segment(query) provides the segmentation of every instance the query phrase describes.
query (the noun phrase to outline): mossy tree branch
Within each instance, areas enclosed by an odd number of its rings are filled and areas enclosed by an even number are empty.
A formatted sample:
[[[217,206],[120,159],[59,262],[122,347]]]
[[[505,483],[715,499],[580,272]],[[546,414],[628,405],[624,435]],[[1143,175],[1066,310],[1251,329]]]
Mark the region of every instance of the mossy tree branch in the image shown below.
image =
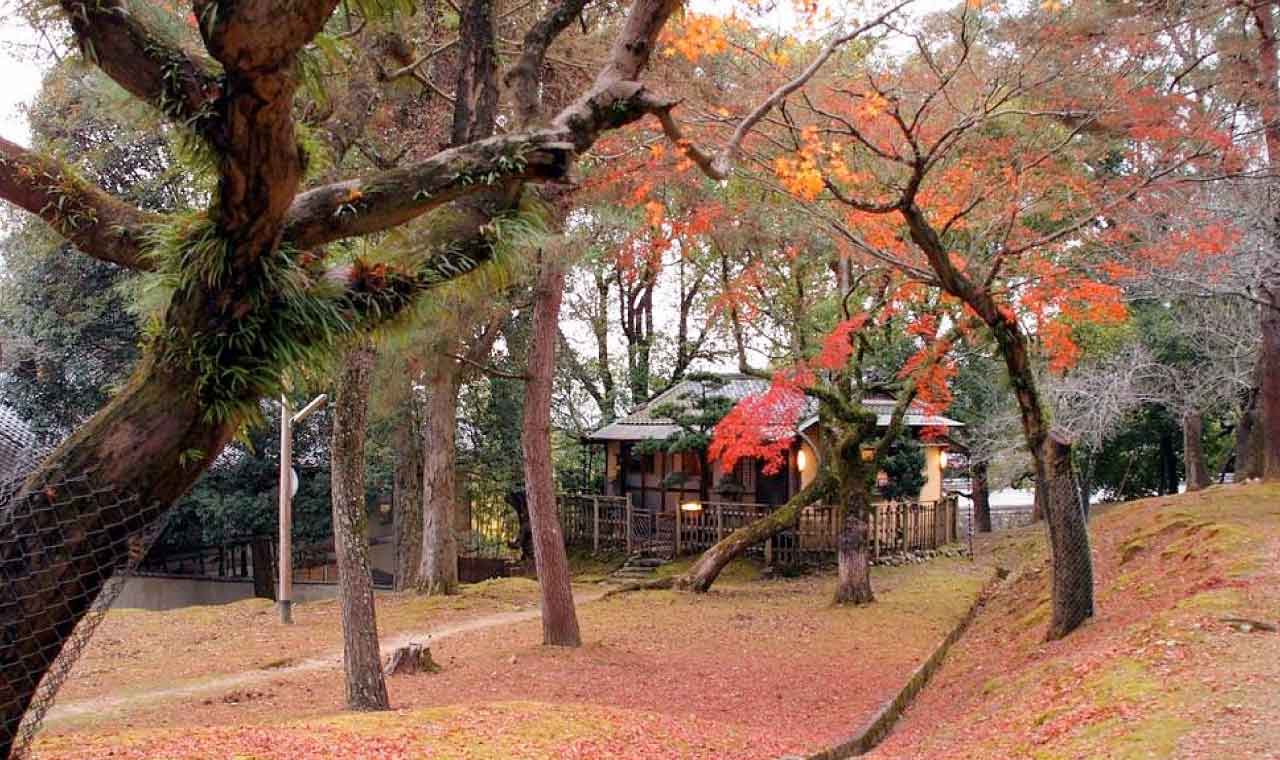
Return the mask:
[[[41,218],[84,253],[100,260],[137,270],[150,270],[154,265],[143,255],[142,244],[145,229],[160,219],[114,197],[80,177],[58,162],[31,152],[0,137],[0,197]]]
[[[124,89],[139,99],[152,105],[179,124],[187,126],[216,148],[225,144],[225,135],[218,120],[214,104],[223,92],[219,76],[202,63],[156,33],[130,13],[123,0],[61,0],[60,4],[74,31],[83,55]]]

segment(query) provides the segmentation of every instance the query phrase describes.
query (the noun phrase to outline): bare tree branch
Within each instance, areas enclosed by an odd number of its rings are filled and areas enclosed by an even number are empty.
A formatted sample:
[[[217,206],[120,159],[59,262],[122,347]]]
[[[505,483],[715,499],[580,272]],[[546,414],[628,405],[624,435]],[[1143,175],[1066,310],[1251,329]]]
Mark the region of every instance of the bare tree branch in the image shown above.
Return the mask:
[[[665,134],[706,174],[714,179],[725,179],[729,177],[746,137],[763,118],[793,93],[806,85],[840,47],[881,25],[890,17],[914,1],[903,0],[868,22],[848,32],[834,36],[805,68],[801,73],[775,90],[740,121],[728,143],[713,155],[699,148],[686,138],[670,113],[673,103],[655,100],[652,112],[660,120]]]
[[[549,47],[556,37],[578,17],[590,0],[561,0],[548,8],[547,12],[534,23],[526,33],[521,54],[516,64],[509,70],[504,79],[506,86],[513,91],[517,104],[520,123],[531,124],[541,110],[542,101],[539,75],[545,61]]]

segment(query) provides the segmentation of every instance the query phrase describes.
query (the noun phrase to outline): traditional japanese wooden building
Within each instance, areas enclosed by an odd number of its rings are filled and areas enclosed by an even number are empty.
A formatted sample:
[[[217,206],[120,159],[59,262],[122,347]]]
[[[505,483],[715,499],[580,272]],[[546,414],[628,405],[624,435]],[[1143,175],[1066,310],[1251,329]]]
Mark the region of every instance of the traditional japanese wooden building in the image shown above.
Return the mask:
[[[700,396],[719,395],[735,402],[749,395],[764,392],[769,382],[748,375],[722,375],[723,385],[690,380],[677,383],[619,419],[591,433],[585,440],[605,448],[605,496],[629,496],[633,508],[658,514],[674,512],[680,504],[695,501],[723,501],[777,506],[783,503],[813,478],[819,463],[816,442],[823,433],[818,423],[816,403],[811,403],[801,421],[784,468],[775,474],[765,473],[762,461],[744,458],[730,471],[694,452],[673,453],[649,451],[642,443],[648,441],[663,441],[681,430],[675,421],[656,412],[672,405],[690,405]],[[927,429],[942,431],[962,424],[949,418],[927,413],[919,402],[909,409],[905,419],[906,433],[919,439],[925,454],[925,483],[916,501],[929,504],[941,499],[946,446],[939,438],[921,435]],[[877,415],[879,425],[887,428],[895,401],[886,395],[866,398],[862,403]]]

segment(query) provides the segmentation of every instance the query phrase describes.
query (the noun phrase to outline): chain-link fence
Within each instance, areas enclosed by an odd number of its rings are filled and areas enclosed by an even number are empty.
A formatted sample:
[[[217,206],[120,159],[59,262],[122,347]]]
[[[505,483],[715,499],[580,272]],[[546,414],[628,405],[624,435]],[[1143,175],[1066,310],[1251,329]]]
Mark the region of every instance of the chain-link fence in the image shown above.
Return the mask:
[[[0,414],[0,559],[0,758],[16,759],[27,756],[33,736],[77,658],[121,588],[125,574],[139,562],[163,526],[160,508],[140,506],[135,497],[124,496],[95,484],[94,472],[79,472],[72,476],[41,476],[36,471],[47,453],[35,444],[35,436],[12,414]]]

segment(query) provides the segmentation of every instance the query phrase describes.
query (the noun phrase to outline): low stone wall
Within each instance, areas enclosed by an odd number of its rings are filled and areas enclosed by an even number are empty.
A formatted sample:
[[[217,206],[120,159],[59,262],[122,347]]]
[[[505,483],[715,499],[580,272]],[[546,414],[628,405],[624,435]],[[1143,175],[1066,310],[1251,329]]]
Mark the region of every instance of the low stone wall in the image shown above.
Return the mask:
[[[141,609],[157,611],[193,606],[226,604],[254,597],[254,587],[251,579],[199,579],[184,577],[146,575],[129,577],[112,607],[116,609]],[[294,583],[293,599],[296,603],[332,598],[337,594],[337,584],[303,583]]]
[[[898,694],[888,701],[848,740],[837,745],[803,757],[785,758],[781,760],[840,760],[865,754],[881,742],[942,663],[950,647],[961,638],[979,611],[1007,575],[1006,571],[996,570],[967,612],[922,664],[914,671]]]

